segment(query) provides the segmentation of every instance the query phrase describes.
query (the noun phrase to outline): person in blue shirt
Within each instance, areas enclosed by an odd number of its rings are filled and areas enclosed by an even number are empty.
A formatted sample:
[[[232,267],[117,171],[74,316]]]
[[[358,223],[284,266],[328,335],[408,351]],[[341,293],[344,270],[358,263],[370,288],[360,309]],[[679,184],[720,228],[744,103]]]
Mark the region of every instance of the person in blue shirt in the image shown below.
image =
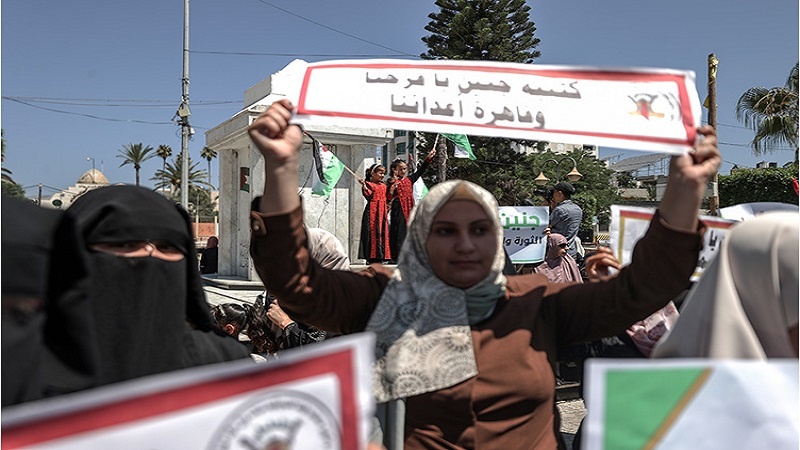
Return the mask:
[[[556,205],[551,212],[549,219],[549,226],[544,233],[555,233],[563,235],[569,244],[567,254],[580,263],[575,240],[579,229],[583,214],[581,209],[578,205],[571,201],[571,196],[575,193],[575,189],[569,182],[561,181],[554,186],[553,197],[553,201]]]

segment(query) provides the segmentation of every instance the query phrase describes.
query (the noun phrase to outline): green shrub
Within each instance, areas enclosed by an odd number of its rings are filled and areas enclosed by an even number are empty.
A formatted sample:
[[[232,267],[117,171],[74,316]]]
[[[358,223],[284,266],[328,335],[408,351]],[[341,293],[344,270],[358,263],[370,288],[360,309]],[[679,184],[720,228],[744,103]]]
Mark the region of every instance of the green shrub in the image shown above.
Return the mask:
[[[797,167],[790,168],[744,169],[738,170],[727,176],[719,175],[718,186],[720,201],[720,208],[744,203],[759,202],[776,202],[794,204],[798,204],[798,197],[792,186],[792,179],[798,177]]]

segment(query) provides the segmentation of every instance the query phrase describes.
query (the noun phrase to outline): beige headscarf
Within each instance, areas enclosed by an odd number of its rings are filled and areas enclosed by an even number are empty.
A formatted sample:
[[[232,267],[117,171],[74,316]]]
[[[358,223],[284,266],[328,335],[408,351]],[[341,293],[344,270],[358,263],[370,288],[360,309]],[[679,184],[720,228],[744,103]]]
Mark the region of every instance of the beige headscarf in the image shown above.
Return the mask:
[[[544,261],[534,269],[534,273],[539,273],[546,276],[551,283],[568,283],[572,282],[583,283],[583,279],[577,264],[573,258],[566,253],[563,257],[559,253],[559,246],[568,244],[566,239],[563,235],[556,233],[551,233],[547,239],[547,248]]]
[[[797,213],[768,213],[739,224],[731,230],[723,241],[718,255],[705,271],[697,284],[688,295],[676,325],[654,348],[653,357],[693,357],[758,359],[795,357],[788,329],[798,324],[798,265],[800,217]]]
[[[350,270],[350,261],[340,241],[331,233],[321,228],[307,228],[308,244],[310,256],[323,267],[338,270]]]
[[[497,202],[491,194],[475,184],[464,181],[450,181],[437,184],[415,207],[410,216],[408,233],[401,252],[397,270],[385,289],[366,329],[377,334],[374,380],[375,398],[380,402],[412,396],[452,386],[476,375],[477,371],[469,325],[490,316],[497,300],[505,294],[504,255],[502,248],[502,229],[499,224]],[[426,244],[434,217],[446,202],[455,196],[476,201],[496,223],[497,251],[489,275],[473,287],[464,289],[449,286],[433,274],[426,250]]]

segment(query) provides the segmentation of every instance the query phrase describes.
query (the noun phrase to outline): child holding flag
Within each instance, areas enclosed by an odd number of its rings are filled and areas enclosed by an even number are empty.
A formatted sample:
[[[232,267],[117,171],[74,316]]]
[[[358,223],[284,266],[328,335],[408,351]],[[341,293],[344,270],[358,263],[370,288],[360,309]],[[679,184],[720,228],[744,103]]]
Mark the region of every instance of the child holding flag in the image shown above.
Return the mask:
[[[415,172],[406,177],[408,168],[407,163],[401,159],[397,159],[391,163],[390,168],[392,175],[388,182],[388,198],[390,202],[390,211],[389,216],[390,222],[389,233],[391,258],[396,261],[405,238],[408,219],[415,202],[413,195],[413,184],[424,174],[436,152],[435,147],[427,155],[423,162]]]

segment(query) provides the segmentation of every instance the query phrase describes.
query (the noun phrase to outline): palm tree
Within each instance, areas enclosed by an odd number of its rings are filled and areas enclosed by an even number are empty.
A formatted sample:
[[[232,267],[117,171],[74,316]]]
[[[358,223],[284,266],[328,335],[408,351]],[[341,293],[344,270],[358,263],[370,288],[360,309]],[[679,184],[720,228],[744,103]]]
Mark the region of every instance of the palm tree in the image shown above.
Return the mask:
[[[796,64],[790,72],[785,86],[768,89],[763,87],[753,87],[747,90],[739,99],[736,106],[736,117],[756,132],[751,145],[754,154],[759,155],[773,150],[773,146],[783,143],[790,145],[795,149],[795,158],[797,162],[798,136],[798,64]]]
[[[117,157],[123,158],[123,163],[118,167],[122,167],[128,164],[132,164],[134,166],[136,179],[136,186],[140,186],[140,175],[139,173],[142,163],[157,155],[151,153],[154,149],[150,146],[145,147],[142,143],[123,145],[123,149],[119,149]]]
[[[201,152],[201,157],[207,160],[208,164],[208,181],[209,185],[212,185],[211,180],[211,160],[217,157],[217,151],[209,147],[204,147]]]
[[[5,151],[6,145],[4,137],[4,130],[0,129],[0,163],[4,163],[5,157]],[[8,182],[15,183],[11,176],[12,172],[8,169],[6,167],[2,167],[2,169],[0,169],[2,180]]]
[[[166,161],[172,154],[172,150],[170,146],[162,144],[157,147],[156,151],[156,155],[161,158],[162,158],[163,162],[162,167],[162,171],[166,171]]]
[[[169,188],[172,197],[176,197],[180,192],[182,173],[182,155],[178,154],[171,162],[166,163],[165,169],[157,171],[151,179],[157,182],[155,188],[158,189],[164,189]],[[189,157],[189,163],[188,184],[190,191],[194,188],[205,187],[210,187],[210,184],[206,181],[207,175],[206,171],[197,169],[198,162],[193,162]]]

